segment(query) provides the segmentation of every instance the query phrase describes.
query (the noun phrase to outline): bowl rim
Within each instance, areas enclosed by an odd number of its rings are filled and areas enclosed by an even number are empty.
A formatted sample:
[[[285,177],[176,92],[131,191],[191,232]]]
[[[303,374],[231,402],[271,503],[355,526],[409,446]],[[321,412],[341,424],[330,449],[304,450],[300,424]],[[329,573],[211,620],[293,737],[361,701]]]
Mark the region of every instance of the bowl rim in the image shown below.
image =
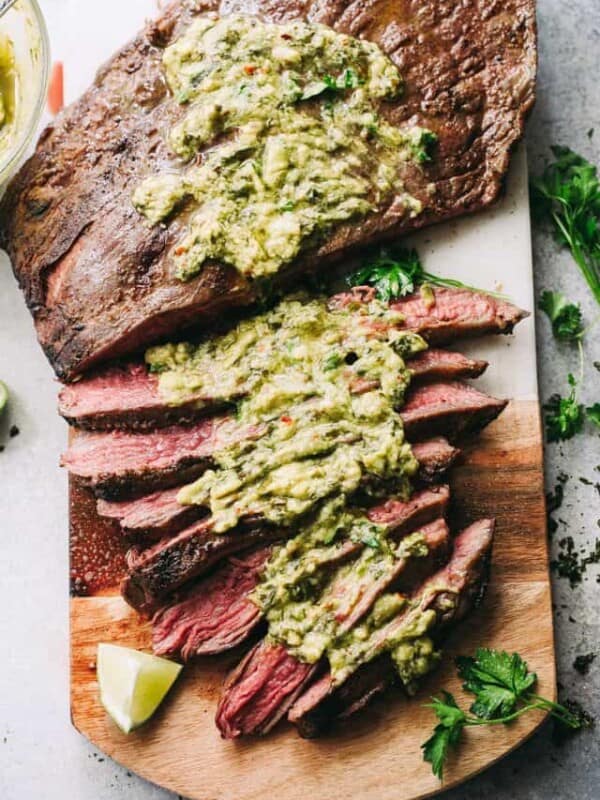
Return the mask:
[[[19,164],[37,131],[46,101],[48,87],[50,67],[50,41],[45,19],[37,0],[21,0],[25,6],[29,6],[37,25],[40,42],[40,62],[41,72],[37,95],[32,104],[32,109],[26,127],[20,136],[16,137],[14,147],[9,148],[5,159],[0,160],[0,182],[5,183]]]

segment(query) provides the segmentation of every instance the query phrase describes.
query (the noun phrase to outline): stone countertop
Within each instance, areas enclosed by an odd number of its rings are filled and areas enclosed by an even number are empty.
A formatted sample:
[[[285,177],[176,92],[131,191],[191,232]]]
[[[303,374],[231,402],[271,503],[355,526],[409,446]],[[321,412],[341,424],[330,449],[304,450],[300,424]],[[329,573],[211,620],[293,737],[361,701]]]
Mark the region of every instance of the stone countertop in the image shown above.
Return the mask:
[[[32,325],[12,279],[3,267],[0,272],[0,373],[15,392],[9,418],[2,421],[0,441],[8,443],[0,461],[1,499],[1,529],[4,545],[0,587],[3,613],[0,617],[0,797],[4,800],[62,799],[68,797],[78,800],[167,800],[174,796],[128,773],[90,747],[72,728],[65,710],[68,693],[68,599],[63,588],[69,560],[64,530],[67,496],[65,475],[44,481],[40,463],[57,472],[48,455],[62,450],[65,429],[60,419],[41,414],[55,401],[55,386],[34,337],[20,335]],[[540,56],[539,99],[528,129],[528,152],[531,172],[538,172],[551,144],[567,144],[600,165],[600,82],[597,75],[600,46],[600,4],[595,0],[539,0]],[[597,800],[600,783],[600,729],[585,732],[559,747],[551,743],[551,725],[546,725],[527,744],[473,781],[442,796],[447,800],[475,800],[479,798],[541,800],[552,796],[565,800]],[[600,719],[600,655],[583,677],[572,666],[576,655],[600,649],[600,568],[591,566],[586,580],[573,589],[565,579],[553,579],[559,679],[563,696],[578,700]],[[568,475],[562,508],[554,514],[559,526],[553,537],[554,554],[562,537],[572,534],[577,546],[590,550],[600,532],[600,444],[599,434],[590,428],[569,442],[546,448],[547,489],[552,491],[560,474]],[[537,297],[544,287],[562,291],[581,303],[588,325],[598,316],[598,309],[567,252],[558,250],[550,235],[536,230],[533,237]],[[546,318],[538,316],[539,387],[543,400],[556,391],[566,393],[566,373],[577,370],[576,352],[553,341]],[[585,350],[587,369],[581,400],[589,405],[600,398],[600,375],[590,364],[600,359],[600,325],[587,335]],[[24,535],[42,524],[46,535],[35,537],[35,555]],[[21,432],[10,439],[7,429],[15,423]],[[30,621],[27,627],[15,625],[17,619]],[[64,485],[57,502],[57,481]],[[46,673],[40,665],[53,664]],[[35,658],[23,657],[35,650]]]

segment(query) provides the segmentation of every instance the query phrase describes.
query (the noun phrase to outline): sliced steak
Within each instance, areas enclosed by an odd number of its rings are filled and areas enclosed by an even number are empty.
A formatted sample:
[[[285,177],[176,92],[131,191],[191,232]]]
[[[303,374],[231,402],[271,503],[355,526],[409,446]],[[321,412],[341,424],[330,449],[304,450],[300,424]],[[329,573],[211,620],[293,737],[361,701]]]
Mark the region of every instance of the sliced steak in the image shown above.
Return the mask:
[[[204,520],[180,532],[172,539],[165,539],[145,550],[131,550],[128,555],[129,574],[122,583],[121,590],[126,601],[140,611],[152,611],[162,599],[188,581],[205,573],[221,559],[250,547],[286,538],[291,534],[262,525],[251,531],[236,530],[226,534],[217,534],[212,531],[210,520]],[[396,536],[400,536],[415,525],[428,521],[445,512],[449,498],[449,488],[444,486],[418,493],[406,503],[390,501],[382,505],[381,524],[387,524]],[[348,542],[341,542],[337,545],[341,558],[360,550],[361,545],[348,552]],[[331,559],[335,561],[336,555],[333,547]],[[370,513],[377,513],[373,508]]]
[[[124,534],[136,540],[149,540],[163,538],[178,532],[206,514],[205,509],[194,505],[188,506],[180,504],[177,499],[181,486],[172,488],[129,500],[111,501],[100,499],[97,504],[98,515],[119,521]],[[413,451],[420,465],[419,478],[421,482],[429,484],[442,478],[456,458],[459,451],[452,447],[443,439],[441,438],[415,445]]]
[[[232,739],[251,734],[266,734],[284,716],[305,687],[317,674],[320,666],[300,662],[281,645],[264,640],[256,645],[226,679],[216,714],[215,722],[224,739]]]
[[[437,288],[433,290],[433,302],[418,292],[392,304],[404,317],[403,328],[421,333],[431,344],[444,344],[462,338],[479,337],[488,334],[511,333],[516,324],[530,314],[506,301],[485,293],[465,289]]]
[[[456,437],[479,430],[495,419],[506,407],[508,401],[496,399],[465,384],[459,382],[437,383],[437,382],[411,390],[400,413],[403,420],[407,437],[414,439],[440,434]]]
[[[153,427],[165,427],[175,422],[185,423],[222,409],[227,402],[235,398],[207,398],[199,395],[177,406],[168,403],[160,396],[157,376],[150,373],[142,363],[115,365],[86,377],[76,383],[63,386],[59,396],[59,412],[69,423],[88,430],[141,430]],[[455,379],[477,377],[485,370],[488,362],[466,358],[462,354],[436,349],[425,352],[412,359],[409,364],[415,383],[438,379]]]
[[[332,600],[336,608],[335,617],[339,625],[339,632],[344,633],[356,625],[371,609],[380,596],[393,588],[397,591],[407,591],[410,586],[423,580],[440,564],[448,557],[450,538],[448,526],[442,518],[422,526],[419,530],[429,551],[427,556],[418,558],[400,557],[393,562],[388,569],[382,569],[377,578],[367,572],[359,576],[346,574],[342,571],[334,580],[327,592],[327,598]]]
[[[267,547],[227,559],[213,574],[196,584],[181,598],[158,611],[152,618],[152,636],[154,652],[158,655],[177,656],[186,661],[195,656],[216,654],[232,648],[243,642],[260,622],[262,617],[260,609],[247,597],[257,584],[261,571],[271,552],[271,548]]]
[[[435,610],[437,615],[433,632],[436,636],[452,623],[460,621],[472,607],[480,602],[485,588],[494,530],[494,520],[484,519],[473,524],[456,537],[452,556],[448,564],[424,583],[414,595],[419,599],[419,608],[403,612],[381,629],[373,639],[373,646],[366,659],[366,664],[340,684],[336,684],[330,674],[326,673],[301,696],[290,710],[288,717],[298,728],[301,735],[308,737],[316,736],[335,719],[362,708],[368,700],[385,689],[397,679],[392,670],[384,665],[384,650],[386,641],[410,625],[415,615],[429,609]],[[344,688],[351,681],[349,688]]]
[[[80,432],[62,459],[61,464],[84,485],[90,487],[101,497],[114,498],[130,496],[161,488],[167,488],[198,477],[212,463],[211,458],[215,451],[235,441],[258,436],[261,432],[259,428],[238,425],[232,418],[223,417],[203,420],[191,427],[173,426],[160,430],[137,434],[119,431],[105,432]]]
[[[243,735],[266,733],[280,720],[299,694],[299,688],[310,682],[325,667],[321,661],[309,669],[309,665],[290,655],[282,645],[266,641],[253,650],[243,669],[237,668],[226,682],[217,711],[216,722],[224,738],[236,738]],[[431,572],[435,564],[447,551],[449,532],[444,522],[439,520],[423,527],[422,532],[432,555],[425,558],[398,558],[393,567],[373,583],[373,575],[361,575],[359,581],[348,582],[343,570],[335,576],[330,588],[321,598],[325,608],[331,602],[336,610],[336,617],[340,625],[340,634],[350,630],[371,608],[381,594],[394,585],[413,586]],[[260,690],[259,699],[255,702],[240,704],[240,698],[253,698],[257,685]],[[285,681],[281,680],[281,664],[285,665]],[[261,678],[257,684],[257,674]],[[261,699],[268,698],[268,703]]]
[[[206,469],[215,450],[229,442],[260,435],[260,430],[249,426],[241,427],[231,418],[222,417],[217,420],[206,419],[190,427],[174,426],[158,431],[134,433],[117,431],[109,432],[81,432],[63,458],[61,463],[75,476],[101,496],[108,498],[124,497],[158,488],[167,488],[197,476]],[[448,433],[454,436],[480,429],[493,420],[505,407],[508,401],[500,401],[459,382],[431,384],[412,390],[400,412],[408,438],[414,441],[434,435]]]
[[[413,529],[440,517],[445,517],[450,499],[450,488],[446,485],[440,485],[416,491],[407,502],[396,498],[392,498],[369,509],[367,516],[373,522],[387,527],[396,534],[403,534],[407,532],[409,526]]]
[[[207,572],[222,559],[250,548],[268,544],[282,538],[281,530],[265,526],[253,530],[243,531],[235,530],[231,533],[217,534],[213,531],[209,520],[203,520],[184,530],[171,539],[162,540],[152,547],[142,551],[133,550],[128,553],[129,574],[121,582],[121,592],[125,600],[137,610],[148,612],[155,610],[159,602],[186,582]]]
[[[419,463],[419,470],[418,477],[421,482],[427,484],[436,483],[445,476],[460,454],[460,450],[452,445],[443,437],[437,437],[426,441],[413,444],[412,448],[413,454]]]
[[[167,93],[160,62],[164,46],[176,39],[195,14],[210,10],[227,12],[232,4],[207,1],[199,5],[177,1],[102,68],[93,86],[43,133],[35,153],[12,182],[0,209],[0,244],[8,249],[16,275],[35,319],[39,339],[58,375],[69,380],[99,362],[137,349],[186,325],[208,320],[224,308],[253,301],[257,290],[232,269],[220,264],[208,265],[197,278],[185,283],[175,277],[172,259],[182,225],[177,216],[168,225],[150,227],[131,206],[132,191],[150,171],[179,171],[182,167],[168,150],[164,131],[181,115],[181,109]],[[243,0],[234,7],[270,22],[306,18],[376,42],[395,61],[406,83],[402,98],[381,109],[391,125],[421,125],[436,132],[440,140],[432,162],[419,168],[407,165],[400,176],[405,190],[422,202],[423,211],[410,218],[392,204],[359,220],[338,226],[325,241],[316,243],[291,264],[288,273],[318,268],[361,245],[396,237],[412,229],[487,207],[498,195],[514,144],[522,136],[525,116],[533,102],[536,65],[535,0],[507,0],[492,5],[466,0],[460,6],[441,0],[428,0],[423,8],[408,0],[375,0],[367,6],[345,0],[338,2],[273,3],[269,0]]]
[[[195,655],[214,654],[238,645],[249,635],[262,618],[259,610],[247,597],[257,584],[261,568],[271,552],[270,548],[263,548],[241,556],[229,559],[208,577],[183,590],[182,594],[156,613],[153,618],[153,640],[155,652],[159,654],[180,655],[185,661]],[[407,502],[391,500],[371,510],[368,517],[376,523],[388,526],[394,538],[398,539],[411,529],[426,524],[436,517],[445,515],[449,499],[449,487],[441,486],[418,492]],[[437,522],[431,530],[424,533],[436,558],[440,558],[447,543],[447,528]],[[321,562],[322,566],[333,567],[359,553],[363,547],[360,543],[346,541],[343,548],[339,548],[337,558],[333,552],[327,562]],[[360,608],[365,604],[369,587],[355,595],[354,616],[361,613]],[[422,558],[423,566],[428,560]]]
[[[529,316],[529,313],[504,300],[483,292],[467,289],[434,287],[426,296],[420,291],[391,302],[390,307],[402,314],[402,320],[396,324],[399,330],[412,331],[421,335],[430,343],[436,345],[447,344],[463,338],[481,337],[487,334],[509,334],[520,321]],[[360,286],[331,298],[330,303],[331,308],[351,308],[369,303],[375,296],[375,290],[367,286]],[[373,331],[381,330],[384,323],[375,320],[371,327]]]
[[[206,511],[201,506],[180,504],[177,499],[182,486],[178,485],[174,488],[157,491],[141,497],[128,500],[108,501],[100,498],[97,503],[97,511],[100,516],[118,520],[125,535],[137,540],[148,540],[164,538],[173,535],[205,515]]]
[[[71,424],[88,430],[141,429],[157,426],[163,427],[176,423],[189,422],[218,409],[218,399],[208,402],[200,396],[176,406],[169,405],[161,398],[158,391],[158,377],[150,372],[145,364],[136,361],[124,364],[116,364],[85,377],[75,383],[63,386],[59,395],[59,413]]]
[[[469,358],[460,353],[445,350],[430,348],[410,360],[408,366],[412,374],[412,384],[436,380],[456,380],[479,377],[487,368],[489,362]]]

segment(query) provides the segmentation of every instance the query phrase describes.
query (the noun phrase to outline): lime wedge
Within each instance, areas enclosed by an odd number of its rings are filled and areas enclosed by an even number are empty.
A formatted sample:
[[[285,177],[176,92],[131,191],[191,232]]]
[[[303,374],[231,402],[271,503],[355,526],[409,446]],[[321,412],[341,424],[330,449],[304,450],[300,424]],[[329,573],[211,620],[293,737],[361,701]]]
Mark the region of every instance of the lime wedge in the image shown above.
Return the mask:
[[[98,647],[97,658],[97,674],[101,702],[108,713],[124,733],[130,733],[151,718],[180,673],[182,666],[171,661],[135,650],[110,644],[100,643]]]
[[[8,401],[9,395],[8,389],[4,383],[0,380],[0,415],[2,414]]]

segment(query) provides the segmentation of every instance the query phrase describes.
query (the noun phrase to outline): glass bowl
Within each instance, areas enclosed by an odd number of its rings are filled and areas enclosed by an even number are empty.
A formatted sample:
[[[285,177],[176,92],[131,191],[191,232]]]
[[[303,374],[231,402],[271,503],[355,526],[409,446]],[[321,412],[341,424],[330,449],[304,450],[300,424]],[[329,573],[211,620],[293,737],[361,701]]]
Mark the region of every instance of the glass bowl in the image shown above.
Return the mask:
[[[45,104],[47,91],[50,60],[50,51],[47,31],[44,19],[37,0],[17,0],[0,18],[0,38],[4,42],[8,39],[12,45],[15,77],[14,86],[14,107],[9,129],[0,145],[0,192],[20,164],[38,130],[38,126]]]

